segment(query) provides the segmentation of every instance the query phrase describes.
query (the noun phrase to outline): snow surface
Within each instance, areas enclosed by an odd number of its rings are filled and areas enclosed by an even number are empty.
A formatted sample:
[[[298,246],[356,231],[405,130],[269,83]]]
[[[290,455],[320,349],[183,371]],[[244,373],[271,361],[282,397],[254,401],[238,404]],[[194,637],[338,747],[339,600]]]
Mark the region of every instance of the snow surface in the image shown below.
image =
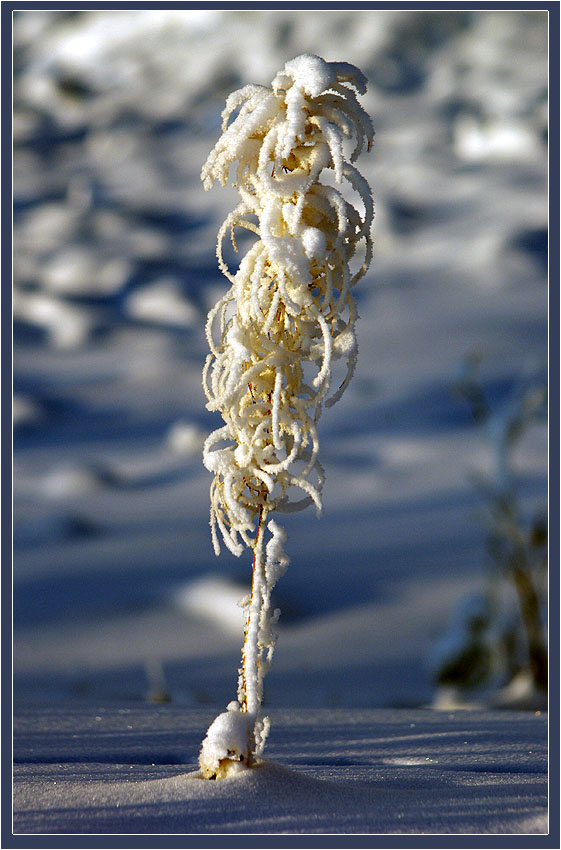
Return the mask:
[[[543,833],[547,831],[547,725],[545,716],[526,712],[438,712],[422,710],[357,710],[271,711],[272,726],[266,759],[261,766],[218,781],[201,780],[193,756],[212,714],[206,710],[171,707],[71,706],[23,710],[17,714],[15,744],[15,833],[385,833]]]
[[[543,810],[519,808],[520,794],[539,794],[534,773],[518,772],[533,714],[511,723],[484,715],[456,715],[458,724],[481,724],[482,764],[502,766],[496,775],[468,768],[452,786],[424,764],[379,764],[375,776],[361,746],[339,725],[322,725],[323,709],[391,708],[383,758],[425,759],[425,738],[412,753],[397,742],[405,724],[424,718],[435,731],[448,715],[420,712],[408,722],[407,709],[432,703],[431,658],[462,597],[485,586],[488,575],[474,474],[493,470],[493,450],[450,390],[462,358],[473,352],[482,356],[481,381],[496,409],[503,407],[523,372],[543,374],[547,348],[547,18],[544,12],[491,11],[139,10],[62,12],[19,11],[14,19],[15,361],[14,683],[16,704],[42,707],[32,722],[46,722],[54,748],[25,767],[26,828],[47,829],[58,815],[34,806],[32,797],[66,778],[65,824],[95,827],[111,817],[82,793],[91,781],[116,782],[126,798],[129,742],[135,778],[176,781],[176,764],[150,772],[154,742],[166,749],[165,717],[186,718],[179,756],[194,767],[207,724],[235,697],[241,640],[232,586],[249,591],[251,565],[224,553],[215,559],[208,526],[210,476],[201,464],[201,442],[220,421],[206,410],[199,376],[207,352],[203,317],[226,288],[213,252],[218,226],[237,201],[234,190],[203,191],[199,171],[220,133],[220,114],[228,93],[246,84],[268,84],[287,61],[304,52],[359,66],[370,82],[363,103],[377,129],[373,151],[359,163],[376,197],[374,262],[357,288],[359,353],[357,372],[343,400],[321,417],[320,456],[327,473],[321,520],[310,510],[286,519],[288,567],[271,601],[282,610],[276,654],[265,683],[266,712],[272,717],[266,794],[287,793],[286,819],[258,808],[252,791],[238,817],[230,792],[215,785],[193,796],[201,830],[214,831],[222,824],[207,795],[225,795],[224,824],[293,829],[295,800],[284,770],[296,770],[308,793],[332,773],[354,789],[366,776],[382,800],[372,828],[392,829],[401,810],[406,830],[515,828],[529,832],[543,829]],[[547,430],[540,420],[523,436],[514,461],[525,517],[546,502]],[[116,713],[124,701],[155,725],[137,739],[118,730],[99,739],[95,720],[70,737],[95,705]],[[197,608],[193,587],[214,580],[222,614],[208,613],[208,593]],[[141,826],[162,825],[162,811],[130,802]],[[161,802],[177,793],[164,785],[136,790]],[[291,737],[285,734],[281,712],[312,708],[319,715],[291,715]],[[330,804],[320,804],[321,817],[302,826],[330,827]],[[396,779],[407,805],[394,807],[388,777]],[[141,707],[147,699],[172,698],[166,709]],[[425,782],[436,779],[446,805],[435,811],[435,786]],[[169,803],[177,824],[185,825],[185,808]],[[446,747],[446,726],[434,740]]]

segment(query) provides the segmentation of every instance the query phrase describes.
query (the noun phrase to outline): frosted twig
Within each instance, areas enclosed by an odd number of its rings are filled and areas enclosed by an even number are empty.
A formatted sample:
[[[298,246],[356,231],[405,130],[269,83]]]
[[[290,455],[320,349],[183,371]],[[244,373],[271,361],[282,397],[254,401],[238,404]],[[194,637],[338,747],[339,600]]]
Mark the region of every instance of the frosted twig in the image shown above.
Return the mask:
[[[230,721],[240,733],[236,712],[251,716],[248,750],[243,756],[223,753],[222,761],[250,762],[264,744],[268,724],[259,718],[263,678],[276,643],[269,601],[273,585],[287,566],[284,530],[268,517],[274,511],[300,510],[313,502],[319,515],[322,505],[323,471],[317,457],[319,447],[316,424],[330,388],[333,360],[342,359],[347,363],[346,377],[327,405],[337,400],[348,384],[356,361],[355,306],[351,288],[367,270],[371,256],[372,199],[367,182],[345,156],[345,139],[354,139],[352,162],[373,138],[371,122],[355,95],[366,90],[366,81],[360,70],[346,63],[329,63],[316,56],[302,55],[288,62],[269,87],[248,85],[228,97],[223,115],[223,132],[201,171],[204,185],[208,190],[216,180],[225,185],[232,165],[241,201],[227,217],[218,233],[217,256],[220,268],[230,282],[230,290],[209,313],[206,330],[210,351],[202,376],[209,410],[220,411],[225,424],[207,438],[203,451],[204,465],[215,474],[210,490],[212,541],[218,554],[221,539],[236,556],[249,546],[253,551],[253,585],[248,611],[237,707],[231,705],[218,725],[220,741]],[[257,237],[233,274],[222,258],[222,240],[228,232],[237,251],[234,230],[240,225]],[[336,184],[347,183],[363,205],[362,216],[339,190],[320,181],[323,170],[332,170]],[[203,774],[216,776],[217,752],[207,741],[200,758]],[[358,271],[351,271],[350,264],[358,250],[363,258]],[[265,527],[272,537],[265,544]]]

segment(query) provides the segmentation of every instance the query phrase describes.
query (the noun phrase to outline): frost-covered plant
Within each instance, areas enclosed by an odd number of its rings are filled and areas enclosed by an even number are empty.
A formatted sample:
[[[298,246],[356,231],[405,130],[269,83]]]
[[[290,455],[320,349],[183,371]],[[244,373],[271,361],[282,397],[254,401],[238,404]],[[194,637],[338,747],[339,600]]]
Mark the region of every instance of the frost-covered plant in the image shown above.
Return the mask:
[[[242,198],[218,231],[217,262],[232,286],[208,314],[207,335],[210,351],[202,376],[210,410],[220,412],[225,424],[210,435],[203,448],[204,465],[214,473],[210,496],[212,541],[218,555],[221,541],[238,557],[248,548],[253,552],[252,594],[244,601],[247,617],[237,700],[210,725],[199,759],[203,775],[211,779],[251,763],[262,753],[269,721],[260,717],[263,681],[273,653],[278,609],[271,613],[271,590],[290,562],[284,550],[286,533],[270,514],[301,510],[312,503],[320,513],[324,475],[318,456],[317,424],[322,408],[338,401],[352,376],[358,352],[355,332],[356,308],[351,289],[367,270],[371,259],[372,198],[368,184],[352,163],[373,138],[371,121],[356,97],[366,91],[366,80],[356,67],[306,54],[289,61],[269,86],[249,85],[229,95],[223,115],[222,134],[201,171],[206,190],[217,180],[224,186],[230,177]],[[233,274],[224,262],[221,245],[228,232],[237,251],[234,228],[243,227],[257,237]],[[347,371],[339,387],[330,395],[333,361],[341,359]],[[362,203],[362,215],[346,197],[345,184]],[[345,138],[355,144],[349,159],[344,153]],[[331,182],[319,178],[331,173]]]

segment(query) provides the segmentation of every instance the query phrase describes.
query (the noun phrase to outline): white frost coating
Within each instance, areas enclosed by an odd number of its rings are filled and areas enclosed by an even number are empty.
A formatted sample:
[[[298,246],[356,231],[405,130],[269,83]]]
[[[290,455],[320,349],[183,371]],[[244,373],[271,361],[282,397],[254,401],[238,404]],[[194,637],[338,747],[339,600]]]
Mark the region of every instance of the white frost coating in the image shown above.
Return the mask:
[[[277,75],[273,81],[273,89],[285,88],[289,89],[293,84],[297,89],[301,89],[304,93],[313,97],[317,97],[336,83],[337,78],[333,63],[327,63],[318,56],[303,54],[287,62],[282,72]]]
[[[279,612],[270,613],[271,588],[287,567],[284,530],[268,517],[272,511],[290,512],[314,504],[319,515],[324,474],[318,456],[317,422],[324,404],[331,405],[342,395],[353,373],[357,351],[355,330],[356,308],[351,288],[367,271],[371,256],[372,197],[367,183],[351,163],[373,139],[373,128],[356,95],[366,90],[366,80],[358,69],[346,63],[326,62],[318,56],[302,55],[288,62],[269,87],[249,85],[229,95],[223,114],[223,131],[200,174],[207,190],[216,180],[225,185],[231,172],[242,200],[219,229],[217,255],[220,268],[231,283],[230,290],[209,313],[206,330],[210,351],[202,375],[208,410],[220,411],[225,423],[205,440],[203,464],[215,475],[210,490],[212,540],[217,554],[220,536],[229,550],[239,556],[246,546],[253,550],[253,586],[247,609],[247,623],[238,693],[242,711],[254,717],[252,753],[262,751],[268,725],[259,719],[263,678],[271,659],[276,637],[273,627]],[[222,241],[229,232],[235,249],[235,227],[254,232],[256,239],[233,274],[222,258]],[[359,201],[360,213],[338,188],[320,182],[324,169],[333,171],[336,184],[346,182]],[[346,360],[346,378],[329,399],[333,360]],[[355,144],[349,159],[345,155],[345,140]],[[266,527],[272,538],[264,542]]]
[[[320,262],[326,259],[327,247],[326,237],[320,229],[312,227],[305,227],[301,233],[301,239],[306,257],[310,260],[315,260]]]
[[[289,563],[289,559],[284,550],[284,545],[287,539],[286,531],[272,519],[268,523],[267,527],[272,536],[266,546],[266,563],[265,567],[267,583],[270,588],[274,586],[276,582],[285,572]]]

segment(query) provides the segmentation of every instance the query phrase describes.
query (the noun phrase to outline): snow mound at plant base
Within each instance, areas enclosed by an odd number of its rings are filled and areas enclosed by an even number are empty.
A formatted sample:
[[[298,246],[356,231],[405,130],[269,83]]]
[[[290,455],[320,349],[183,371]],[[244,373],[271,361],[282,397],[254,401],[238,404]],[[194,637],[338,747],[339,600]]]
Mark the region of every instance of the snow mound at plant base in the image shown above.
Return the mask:
[[[240,710],[239,704],[233,701],[227,706],[227,711],[218,715],[209,728],[202,745],[199,761],[202,776],[207,779],[220,779],[229,777],[242,771],[248,767],[252,746],[254,716]]]

